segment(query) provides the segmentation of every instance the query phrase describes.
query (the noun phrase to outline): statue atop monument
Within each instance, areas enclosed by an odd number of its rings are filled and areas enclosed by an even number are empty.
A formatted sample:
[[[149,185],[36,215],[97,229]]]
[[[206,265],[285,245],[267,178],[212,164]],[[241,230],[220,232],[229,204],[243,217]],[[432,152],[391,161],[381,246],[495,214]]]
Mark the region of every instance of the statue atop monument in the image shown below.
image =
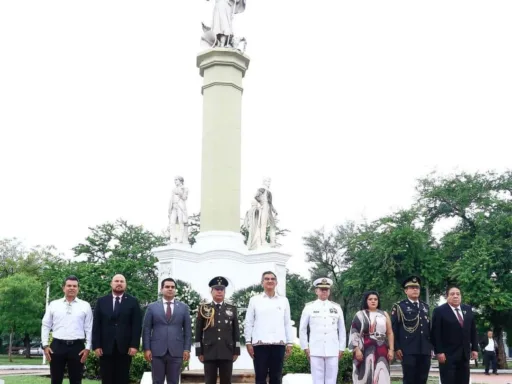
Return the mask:
[[[170,225],[170,243],[188,243],[188,229],[187,231],[188,217],[186,202],[188,195],[188,188],[184,187],[184,178],[180,176],[176,176],[174,180],[175,186],[172,191],[172,196],[170,201],[168,214]]]
[[[271,179],[267,177],[263,181],[263,186],[258,189],[251,204],[251,209],[246,214],[244,222],[244,226],[248,229],[249,233],[247,244],[249,250],[257,249],[265,246],[276,247],[276,227],[275,216],[277,216],[277,212],[274,207],[272,200],[272,195],[270,188]],[[268,229],[270,243],[266,239],[267,229]]]
[[[241,38],[235,37],[233,30],[233,23],[234,15],[244,12],[246,5],[246,0],[211,0],[215,2],[211,26],[209,27],[203,24],[203,35],[200,41],[207,43],[210,48],[230,48],[239,49],[239,45],[243,42],[245,52],[246,42],[245,38]]]

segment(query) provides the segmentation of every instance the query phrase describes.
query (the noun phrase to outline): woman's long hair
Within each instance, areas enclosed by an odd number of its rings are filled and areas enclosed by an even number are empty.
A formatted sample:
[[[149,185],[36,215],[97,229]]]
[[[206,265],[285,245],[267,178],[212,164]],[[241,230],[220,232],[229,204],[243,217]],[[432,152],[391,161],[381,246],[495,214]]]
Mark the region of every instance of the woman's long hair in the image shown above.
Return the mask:
[[[380,309],[381,307],[380,295],[379,294],[377,291],[372,290],[363,293],[363,298],[361,304],[361,310],[368,310],[368,305],[367,301],[369,296],[372,295],[373,295],[377,296],[378,302],[377,309]]]

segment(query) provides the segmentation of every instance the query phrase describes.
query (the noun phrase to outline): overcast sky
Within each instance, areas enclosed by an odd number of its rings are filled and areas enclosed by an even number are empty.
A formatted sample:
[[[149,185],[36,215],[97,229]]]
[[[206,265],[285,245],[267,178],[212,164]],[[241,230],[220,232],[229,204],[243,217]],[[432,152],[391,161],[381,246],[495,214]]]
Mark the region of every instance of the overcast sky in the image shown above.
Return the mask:
[[[512,1],[439,1],[247,0],[246,12],[236,19],[235,30],[248,40],[247,54],[252,59],[244,81],[242,138],[242,215],[250,206],[251,197],[265,175],[272,177],[273,198],[283,227],[292,231],[282,242],[293,254],[288,266],[292,271],[307,274],[301,237],[311,230],[352,220],[375,219],[413,202],[415,180],[436,169],[441,172],[503,170],[511,166],[512,126]],[[118,1],[15,1],[0,1],[0,124],[1,140],[0,237],[19,237],[27,246],[52,244],[69,256],[72,248],[89,234],[88,228],[121,217],[159,233],[167,224],[167,209],[174,175],[183,175],[190,190],[188,206],[191,213],[199,211],[202,104],[201,79],[196,64],[202,21],[209,25],[214,0]]]

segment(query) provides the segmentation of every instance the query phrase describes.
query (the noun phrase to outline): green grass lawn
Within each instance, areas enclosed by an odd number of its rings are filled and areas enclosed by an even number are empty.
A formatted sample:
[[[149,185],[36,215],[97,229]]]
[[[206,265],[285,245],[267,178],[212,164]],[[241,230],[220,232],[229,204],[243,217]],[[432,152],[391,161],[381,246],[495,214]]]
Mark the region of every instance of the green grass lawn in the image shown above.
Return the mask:
[[[3,365],[41,365],[42,363],[42,356],[35,356],[28,359],[24,356],[18,355],[13,355],[13,362],[9,362],[9,360],[8,355],[0,355],[0,366]]]
[[[5,384],[49,384],[51,379],[47,377],[29,376],[3,376],[1,377],[5,382]],[[81,384],[99,384],[101,381],[97,381],[84,379]],[[69,383],[69,379],[64,379],[65,384]]]

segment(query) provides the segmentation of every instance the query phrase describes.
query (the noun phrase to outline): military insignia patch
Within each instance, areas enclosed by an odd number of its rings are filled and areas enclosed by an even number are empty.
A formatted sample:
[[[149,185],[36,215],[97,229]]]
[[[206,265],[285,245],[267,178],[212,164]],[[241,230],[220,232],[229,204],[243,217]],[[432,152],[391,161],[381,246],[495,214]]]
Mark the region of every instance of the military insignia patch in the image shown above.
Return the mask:
[[[334,313],[337,314],[338,312],[336,308],[330,308],[330,313]]]
[[[233,315],[233,312],[231,310],[227,310],[225,311],[226,315],[231,316]]]

